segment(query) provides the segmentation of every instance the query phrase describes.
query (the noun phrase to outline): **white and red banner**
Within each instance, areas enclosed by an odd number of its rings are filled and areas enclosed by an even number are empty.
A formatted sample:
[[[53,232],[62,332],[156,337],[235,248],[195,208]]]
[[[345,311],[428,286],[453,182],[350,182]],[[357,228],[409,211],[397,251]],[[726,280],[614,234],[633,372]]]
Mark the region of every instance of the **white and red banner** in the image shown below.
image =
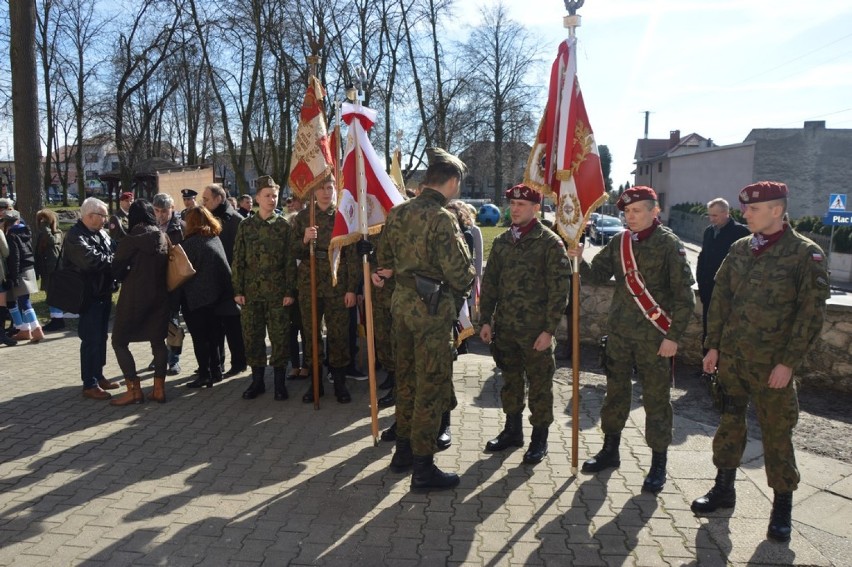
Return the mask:
[[[556,201],[556,229],[572,246],[576,246],[583,232],[590,213],[607,199],[598,150],[585,108],[576,72],[576,38],[569,38],[560,45],[557,57],[552,66],[547,103],[525,171],[525,183],[547,195],[552,195]]]
[[[405,200],[385,170],[385,166],[370,143],[367,133],[376,121],[376,111],[361,105],[343,103],[341,117],[348,126],[346,145],[342,169],[342,184],[338,194],[336,215],[330,248],[332,275],[335,281],[342,246],[353,243],[364,235],[378,232],[386,219],[387,212],[394,206]]]
[[[319,186],[326,177],[333,172],[332,165],[332,156],[323,108],[324,90],[318,79],[312,75],[309,79],[305,97],[300,112],[295,143],[293,149],[289,179],[289,186],[293,194],[303,201],[315,187]]]

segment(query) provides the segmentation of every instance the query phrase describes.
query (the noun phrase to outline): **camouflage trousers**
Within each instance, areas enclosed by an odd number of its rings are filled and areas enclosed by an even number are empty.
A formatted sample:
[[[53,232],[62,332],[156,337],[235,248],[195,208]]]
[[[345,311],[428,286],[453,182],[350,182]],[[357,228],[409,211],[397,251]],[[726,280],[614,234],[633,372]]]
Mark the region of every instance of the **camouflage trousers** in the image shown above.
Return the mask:
[[[326,328],[328,347],[328,364],[330,368],[347,368],[350,363],[349,336],[349,311],[344,304],[344,299],[342,295],[328,297],[318,296],[317,301],[317,320],[320,327],[324,318]],[[305,339],[304,352],[305,364],[312,366],[312,318],[310,289],[299,288],[299,302]],[[320,366],[324,363],[324,351],[321,331],[318,337],[319,350],[318,354]]]
[[[265,367],[267,363],[266,344],[265,339],[268,332],[272,348],[269,364],[276,368],[286,367],[289,357],[288,349],[289,329],[289,308],[281,305],[281,300],[276,301],[254,300],[247,298],[241,313],[241,318],[247,365],[254,367]]]
[[[746,410],[750,399],[753,403],[761,430],[767,479],[769,487],[780,492],[791,492],[797,489],[800,477],[797,467],[792,440],[792,432],[798,420],[798,405],[797,392],[794,380],[785,388],[775,389],[768,387],[768,379],[774,365],[753,363],[721,355],[718,364],[718,376],[728,398],[730,407],[721,416],[719,426],[713,440],[713,463],[718,468],[737,468],[740,464],[747,440]]]
[[[449,301],[443,300],[438,315],[429,315],[426,307],[413,290],[398,286],[394,293],[392,303],[392,329],[396,359],[396,417],[398,438],[410,439],[413,453],[420,456],[432,455],[437,452],[436,438],[439,431],[442,414],[453,407],[454,392],[452,381],[452,366],[453,344],[452,327],[454,315]]]
[[[533,427],[548,427],[553,421],[553,402],[552,381],[555,370],[555,363],[552,340],[551,346],[544,351],[536,351],[532,347],[540,332],[535,333],[503,330],[502,326],[496,336],[496,348],[500,353],[502,364],[502,374],[504,382],[501,392],[501,399],[504,412],[508,415],[521,413],[524,409],[525,382],[529,383],[528,399],[531,412],[529,421]]]
[[[373,295],[373,317],[376,354],[378,361],[386,371],[391,372],[395,371],[394,345],[391,336],[392,325],[391,306],[392,289],[387,289],[387,283],[385,288],[378,288],[372,285]]]
[[[632,398],[632,371],[635,364],[642,379],[643,389],[642,398],[646,416],[645,425],[645,440],[652,451],[665,451],[672,442],[672,408],[670,400],[670,390],[672,378],[671,359],[658,356],[657,352],[664,336],[657,332],[643,336],[625,337],[613,334],[609,335],[605,354],[607,383],[606,394],[601,413],[601,426],[605,434],[620,434],[629,414]]]

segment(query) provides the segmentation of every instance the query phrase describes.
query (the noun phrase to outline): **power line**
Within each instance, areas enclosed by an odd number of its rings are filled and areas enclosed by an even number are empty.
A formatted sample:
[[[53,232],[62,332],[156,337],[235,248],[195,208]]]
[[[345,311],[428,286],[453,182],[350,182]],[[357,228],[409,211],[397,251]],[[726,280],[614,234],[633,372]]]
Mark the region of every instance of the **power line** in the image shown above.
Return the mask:
[[[822,50],[827,48],[852,36],[852,32],[840,38],[830,42],[829,43],[805,53],[769,69],[763,71],[757,74],[736,83],[731,86],[737,86],[743,83],[748,82],[772,72],[778,69],[800,60]]]

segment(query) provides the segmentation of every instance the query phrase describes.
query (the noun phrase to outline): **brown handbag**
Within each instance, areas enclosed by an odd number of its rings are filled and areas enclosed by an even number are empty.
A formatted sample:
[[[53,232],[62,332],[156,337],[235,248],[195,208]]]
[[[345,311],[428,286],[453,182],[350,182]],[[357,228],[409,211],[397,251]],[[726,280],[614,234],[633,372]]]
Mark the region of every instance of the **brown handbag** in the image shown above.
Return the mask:
[[[168,291],[173,291],[185,283],[197,273],[181,245],[177,244],[169,248],[169,255],[167,273],[167,285]]]

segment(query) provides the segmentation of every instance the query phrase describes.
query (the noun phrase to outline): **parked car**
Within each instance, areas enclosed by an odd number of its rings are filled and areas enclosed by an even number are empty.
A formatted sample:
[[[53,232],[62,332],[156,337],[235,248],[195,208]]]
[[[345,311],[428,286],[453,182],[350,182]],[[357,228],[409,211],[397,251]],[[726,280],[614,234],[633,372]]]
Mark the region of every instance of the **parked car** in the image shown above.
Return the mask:
[[[483,204],[480,208],[476,219],[478,224],[482,226],[496,226],[500,219],[500,210],[496,205],[490,204]]]
[[[592,242],[600,245],[604,245],[614,236],[626,230],[622,223],[618,218],[605,215],[601,215],[591,226],[590,235]]]
[[[590,214],[589,218],[586,223],[584,231],[586,237],[589,238],[590,236],[591,227],[597,219],[603,216],[599,213],[594,212]]]

